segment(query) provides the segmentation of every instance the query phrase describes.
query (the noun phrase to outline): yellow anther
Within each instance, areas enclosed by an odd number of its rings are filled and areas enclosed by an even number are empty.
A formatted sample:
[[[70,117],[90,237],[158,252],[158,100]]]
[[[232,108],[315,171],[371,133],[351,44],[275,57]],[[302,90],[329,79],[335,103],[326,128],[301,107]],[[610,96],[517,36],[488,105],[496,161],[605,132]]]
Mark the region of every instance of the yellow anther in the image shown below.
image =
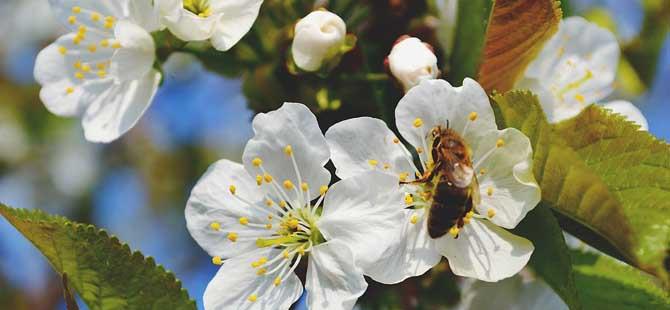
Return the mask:
[[[455,237],[459,234],[460,230],[457,226],[453,226],[453,227],[449,229],[448,233],[452,236]]]
[[[71,24],[76,24],[77,20],[76,16],[69,16],[68,19],[68,23]]]
[[[237,194],[236,193],[236,187],[234,185],[230,185],[229,188],[230,193],[233,195]]]
[[[67,48],[62,46],[61,45],[58,49],[59,53],[63,55],[65,55],[67,52]]]
[[[419,127],[423,126],[423,120],[420,118],[416,118],[413,123],[413,125],[415,128],[419,128]]]
[[[292,156],[293,152],[292,147],[291,145],[287,145],[284,149],[284,153],[289,156]]]
[[[282,280],[280,276],[278,276],[274,279],[273,284],[275,286],[279,286],[281,284]]]
[[[120,42],[116,42],[112,44],[112,48],[116,49],[120,49],[122,46]]]
[[[256,182],[258,186],[262,185],[263,180],[263,176],[259,175],[257,175],[256,178]]]
[[[221,257],[219,256],[214,256],[212,259],[212,263],[216,265],[222,265],[223,261]]]
[[[320,187],[320,195],[324,195],[328,190],[328,186],[324,185]]]
[[[585,101],[585,100],[584,96],[580,94],[576,94],[574,97],[578,102],[583,104]]]
[[[411,224],[415,224],[417,223],[419,218],[417,214],[413,214],[410,219]]]
[[[109,40],[107,39],[103,39],[102,41],[101,39],[100,45],[103,47],[109,47]]]
[[[95,66],[100,70],[104,70],[106,67],[107,66],[106,63],[99,63]]]
[[[282,255],[284,259],[288,259],[289,258],[289,254],[288,250],[284,250],[282,253]]]
[[[262,160],[259,158],[257,157],[252,160],[252,162],[253,166],[258,167],[262,165]]]
[[[408,205],[412,205],[414,202],[413,196],[411,194],[407,193],[408,194],[405,194],[404,200],[407,206]]]
[[[77,70],[81,70],[82,66],[81,60],[80,62],[79,60],[77,61],[73,64],[74,68],[79,69]]]
[[[266,224],[265,227],[266,229],[271,230],[273,227],[274,226],[270,223]]]
[[[306,255],[305,254],[305,251],[304,246],[300,246],[297,250],[298,254],[302,256]]]
[[[465,217],[464,219],[463,217],[463,223],[465,224],[469,224],[471,222],[471,218],[469,218]]]
[[[494,217],[496,213],[494,209],[491,208],[487,210],[487,214],[488,218],[492,218]]]
[[[105,28],[110,29],[114,27],[114,21],[106,21],[103,26]]]
[[[376,167],[378,165],[378,161],[373,159],[369,159],[371,160],[368,160],[369,165],[373,167]]]
[[[74,6],[72,9],[72,13],[75,14],[79,14],[81,11],[81,7],[77,6]]]
[[[282,208],[286,208],[287,206],[287,205],[286,201],[282,200],[279,202],[279,206]]]
[[[98,77],[103,78],[107,75],[107,72],[104,70],[99,70],[97,73]]]
[[[393,138],[393,143],[397,144],[400,143],[400,140],[396,137]]]
[[[496,147],[498,147],[499,148],[504,146],[505,145],[505,141],[502,139],[498,139],[496,143]]]
[[[116,21],[116,18],[112,16],[106,16],[105,19],[106,22],[108,22],[112,23]]]
[[[487,170],[482,168],[480,171],[480,175],[482,175],[482,176],[486,174],[487,171],[485,171]]]
[[[221,224],[218,222],[213,222],[210,224],[210,228],[215,231],[219,231],[221,228]]]
[[[471,112],[468,117],[469,120],[471,121],[475,121],[478,117],[478,113],[474,112]]]
[[[78,29],[78,33],[82,35],[84,35],[87,31],[87,30],[86,26],[82,25],[80,25]]]
[[[261,268],[257,270],[256,274],[260,276],[265,275],[263,274],[267,273],[267,269],[265,268]]]
[[[487,190],[487,194],[488,196],[492,196],[493,195],[493,191],[494,191],[493,187],[488,187]]]
[[[81,70],[84,72],[89,72],[91,69],[90,65],[85,64],[81,66]]]
[[[474,217],[474,211],[470,210],[472,211],[467,212],[465,216],[466,219],[472,219],[470,218]]]
[[[421,147],[419,147],[418,146],[417,151],[418,154],[422,154],[424,151],[425,150]]]
[[[99,21],[101,17],[99,13],[93,12],[91,15],[91,20],[95,22],[98,22]]]
[[[405,172],[399,174],[399,179],[401,182],[405,182],[409,176],[409,173]]]
[[[386,170],[390,169],[391,167],[392,166],[388,163],[384,163],[383,165],[383,169]]]
[[[287,188],[285,189],[290,190],[294,188],[294,185],[291,180],[285,180],[283,183],[284,188]]]
[[[257,299],[258,298],[256,294],[252,294],[248,297],[248,301],[251,302],[255,302]]]
[[[79,79],[80,80],[84,79],[85,77],[83,73],[81,72],[76,72],[75,74],[75,78]]]
[[[291,219],[287,221],[287,226],[292,229],[296,229],[299,225],[299,221],[296,219]]]
[[[249,223],[249,222],[248,218],[244,217],[242,217],[239,219],[239,223],[242,225],[248,225]]]
[[[228,240],[230,240],[232,242],[236,242],[238,238],[238,234],[233,232],[229,232],[227,236]]]
[[[275,203],[270,199],[266,199],[266,202],[265,202],[267,206],[271,206]]]
[[[208,17],[212,15],[212,12],[210,8],[205,9],[203,12],[202,12],[198,14],[199,17],[204,18]]]
[[[266,173],[265,172],[264,177],[265,182],[270,183],[273,181],[273,177],[270,174]]]
[[[260,263],[257,261],[252,262],[251,265],[250,263],[251,267],[256,268],[260,266]]]
[[[97,50],[97,46],[96,44],[92,44],[88,46],[88,49],[90,53],[95,53]]]
[[[421,173],[417,172],[415,172],[415,176],[418,178],[421,178],[422,177]]]
[[[267,219],[271,221],[273,218],[273,214],[272,216],[271,214],[267,216]]]
[[[306,182],[302,182],[304,183],[301,183],[301,189],[306,192],[307,190],[308,192],[309,187],[307,183]]]
[[[268,258],[266,257],[261,257],[258,261],[261,265],[264,264],[268,261]]]
[[[68,95],[73,93],[74,92],[74,88],[71,87],[67,87],[66,90],[66,94]]]

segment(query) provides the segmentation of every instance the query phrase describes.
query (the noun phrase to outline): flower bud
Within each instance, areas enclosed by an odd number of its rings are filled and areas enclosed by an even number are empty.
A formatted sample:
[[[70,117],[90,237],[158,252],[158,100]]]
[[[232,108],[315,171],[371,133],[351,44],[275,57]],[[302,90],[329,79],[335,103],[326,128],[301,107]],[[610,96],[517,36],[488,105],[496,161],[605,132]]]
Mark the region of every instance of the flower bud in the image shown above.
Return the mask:
[[[292,46],[292,55],[295,63],[301,70],[313,72],[321,69],[326,62],[339,56],[342,48],[345,44],[346,32],[346,24],[340,17],[333,13],[323,10],[319,10],[310,13],[299,21],[295,27],[295,35]]]
[[[405,91],[417,85],[423,80],[437,78],[439,71],[437,64],[437,59],[431,47],[427,44],[414,37],[401,37],[396,43],[392,49],[387,59],[390,72],[403,86]]]

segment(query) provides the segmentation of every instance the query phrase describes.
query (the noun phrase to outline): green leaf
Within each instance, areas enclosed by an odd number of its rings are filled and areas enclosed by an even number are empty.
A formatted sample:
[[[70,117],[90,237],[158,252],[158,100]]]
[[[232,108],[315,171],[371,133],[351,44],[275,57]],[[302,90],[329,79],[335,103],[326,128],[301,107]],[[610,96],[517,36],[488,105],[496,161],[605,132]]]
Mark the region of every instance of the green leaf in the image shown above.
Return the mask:
[[[546,281],[571,309],[581,309],[581,305],[578,296],[573,276],[572,264],[567,246],[561,229],[557,221],[549,208],[545,204],[540,204],[526,216],[522,222],[514,229],[514,233],[530,240],[534,244],[535,249],[529,263],[536,273]]]
[[[107,233],[92,226],[71,222],[64,217],[52,216],[38,210],[15,209],[0,204],[0,213],[44,254],[56,271],[63,275],[67,274],[67,283],[75,289],[90,309],[196,309],[195,305],[174,275],[155,263],[151,257],[145,258],[140,252],[131,252],[127,244],[121,244],[116,237],[110,237]]]
[[[654,278],[610,257],[576,251],[572,251],[571,254],[573,262],[574,276],[585,309],[633,310],[640,309],[670,309],[670,299],[667,293],[656,284]]]
[[[668,270],[664,263],[670,259],[670,145],[656,139],[646,131],[640,131],[638,126],[628,121],[623,117],[596,106],[590,106],[576,117],[553,126],[555,132],[564,138],[568,145],[576,151],[590,169],[601,177],[604,182],[622,205],[622,209],[631,226],[630,234],[635,241],[631,253],[638,262],[637,266],[660,277],[668,283],[669,279]]]
[[[486,32],[485,42],[478,71],[478,82],[489,92],[496,91],[507,91],[513,88],[514,84],[523,73],[527,67],[540,51],[545,42],[557,31],[561,16],[560,2],[553,0],[496,0],[493,9]]]
[[[452,51],[447,75],[447,79],[454,85],[460,85],[465,77],[475,77],[478,71],[480,60],[484,46],[487,25],[493,4],[493,0],[469,0],[469,1],[458,1],[458,13]]]

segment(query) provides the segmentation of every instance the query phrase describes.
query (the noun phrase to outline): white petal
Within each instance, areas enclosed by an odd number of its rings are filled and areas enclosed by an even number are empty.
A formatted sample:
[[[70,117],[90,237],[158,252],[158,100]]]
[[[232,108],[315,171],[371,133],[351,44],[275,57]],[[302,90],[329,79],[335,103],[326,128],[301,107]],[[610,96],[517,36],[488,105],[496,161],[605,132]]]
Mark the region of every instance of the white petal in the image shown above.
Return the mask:
[[[278,286],[274,286],[273,282],[276,275],[257,275],[257,270],[250,265],[261,257],[273,257],[280,254],[281,250],[265,248],[257,250],[226,260],[223,265],[206,288],[203,298],[204,308],[209,310],[228,309],[277,309],[286,310],[302,295],[302,284],[296,275],[292,273]],[[255,302],[250,302],[249,298],[252,294],[256,294],[257,298]]]
[[[295,34],[291,50],[293,58],[297,66],[302,69],[308,71],[318,71],[322,65],[324,60],[335,55],[343,44],[345,40],[346,32],[346,25],[342,19],[334,13],[322,10],[318,10],[312,12],[300,20],[296,25],[294,30]]]
[[[325,136],[331,151],[331,158],[336,168],[336,173],[339,178],[343,179],[372,170],[387,172],[397,176],[401,173],[406,173],[412,176],[415,170],[411,156],[393,133],[382,120],[366,117],[344,120],[329,128]],[[376,161],[377,166],[371,166],[370,160]]]
[[[646,119],[640,110],[636,106],[631,103],[627,101],[618,100],[603,104],[605,109],[609,109],[618,114],[625,116],[629,120],[640,126],[640,129],[646,131],[648,130],[648,123]]]
[[[397,128],[405,139],[416,147],[422,146],[422,139],[436,126],[446,126],[448,121],[448,126],[461,134],[467,123],[468,127],[467,132],[481,132],[496,128],[495,118],[487,95],[478,83],[472,79],[466,78],[462,87],[454,87],[444,80],[427,80],[412,88],[399,102],[395,112]],[[413,127],[416,119],[420,119],[424,125],[418,128]],[[469,121],[472,112],[477,114],[476,121]]]
[[[404,215],[403,193],[399,190],[398,178],[378,171],[370,171],[335,183],[326,194],[322,215],[317,225],[326,240],[338,240],[348,245],[355,252],[357,265],[367,268],[376,263],[388,248],[398,240],[388,237],[397,233],[398,228],[403,226]]]
[[[160,1],[159,6],[162,16],[162,21],[175,36],[184,41],[201,41],[209,39],[212,35],[219,20],[223,14],[216,13],[204,18],[196,15],[182,7],[182,1],[156,0]],[[173,7],[176,2],[177,8]]]
[[[319,127],[315,116],[305,105],[294,103],[285,103],[280,109],[267,113],[260,113],[253,119],[253,128],[256,135],[248,142],[243,155],[243,162],[248,172],[252,175],[263,174],[259,168],[254,166],[252,162],[255,158],[259,158],[263,161],[262,166],[280,185],[286,180],[290,180],[299,191],[300,184],[291,157],[285,153],[285,148],[290,145],[300,174],[300,181],[308,183],[310,200],[320,196],[319,187],[330,184],[330,173],[323,167],[329,161],[330,153],[326,141]],[[297,195],[294,190],[285,190],[290,199],[295,201]]]
[[[215,28],[211,38],[211,43],[214,48],[221,51],[225,51],[233,47],[250,30],[256,19],[263,1],[261,0],[230,0],[226,1],[220,1],[216,3],[212,3],[213,10],[216,12],[222,12],[223,14],[219,20]]]
[[[112,58],[111,67],[111,71],[113,75],[122,81],[134,80],[142,78],[151,70],[155,60],[155,44],[150,34],[145,30],[139,26],[127,20],[120,20],[115,27],[115,35],[122,47],[115,52]]]
[[[267,208],[263,205],[263,195],[253,179],[247,174],[242,165],[226,160],[220,160],[212,165],[201,178],[193,189],[185,210],[187,227],[191,235],[198,243],[204,249],[212,256],[219,256],[225,258],[235,256],[256,249],[255,238],[241,238],[246,235],[259,236],[272,233],[264,229],[240,225],[239,218],[246,217],[252,223],[262,223],[266,218],[266,214],[260,210]],[[228,232],[237,233],[240,237],[235,243],[228,239]],[[211,224],[217,222],[220,226],[219,232],[211,228]],[[249,205],[245,202],[260,204],[260,208]],[[236,192],[234,196],[230,190],[231,185],[235,187]]]
[[[88,99],[90,104],[82,120],[86,139],[92,142],[101,142],[105,143],[110,142],[116,139],[132,128],[150,105],[157,90],[161,75],[157,70],[152,70],[145,77],[140,80],[127,81],[120,84],[111,84],[111,82],[103,85],[94,85],[87,87],[86,91],[93,94],[97,94],[97,97]]]
[[[307,301],[309,309],[314,310],[324,309],[333,310],[341,309],[345,310],[352,309],[357,299],[365,292],[367,285],[363,276],[354,264],[354,255],[348,247],[341,242],[335,241],[329,241],[313,248],[310,254],[305,287],[308,292]]]
[[[160,23],[158,7],[153,4],[154,0],[129,0],[129,8],[130,20],[131,20],[149,32],[153,32],[164,28]]]
[[[89,10],[97,13],[103,16],[112,16],[118,18],[125,17],[127,12],[128,0],[98,0],[94,1],[84,0],[49,0],[53,12],[57,19],[64,25],[71,26],[67,19],[71,16],[75,15],[79,15],[72,12],[73,7],[79,7],[83,10]],[[90,17],[79,12],[81,18],[88,18]]]
[[[485,133],[477,140],[470,140],[470,146],[473,150],[473,163],[477,169],[481,202],[476,208],[480,214],[486,215],[489,209],[493,209],[496,215],[490,220],[497,225],[510,229],[514,228],[539,202],[541,197],[541,190],[534,177],[532,170],[532,147],[529,139],[521,132],[513,128],[502,130],[495,130]],[[504,143],[500,148],[496,144],[500,141]]]
[[[554,101],[545,100],[541,101],[550,122],[557,122],[575,116],[589,104],[599,101],[611,92],[617,69],[620,53],[618,44],[614,35],[605,29],[580,17],[570,17],[563,20],[559,26],[559,31],[547,42],[538,56],[529,66],[525,73],[525,79],[537,79],[541,87],[552,93]],[[541,91],[534,88],[529,88],[535,92]]]
[[[521,276],[517,276],[494,283],[490,283],[477,281],[465,289],[458,309],[467,310],[477,310],[496,309],[503,305],[509,310],[525,310],[529,309],[558,310],[568,310],[567,306],[561,299],[545,282],[540,279],[535,279],[531,280],[525,279]]]
[[[517,236],[485,220],[475,218],[461,229],[459,237],[455,239],[448,235],[436,240],[437,249],[448,259],[451,270],[457,275],[476,278],[488,282],[495,282],[512,276],[519,272],[527,263],[534,249],[532,243],[526,239]]]
[[[437,58],[431,49],[422,41],[414,37],[410,37],[398,42],[392,49],[388,57],[389,65],[390,70],[394,77],[400,81],[406,91],[419,84],[423,80],[436,78],[439,73],[437,65]]]
[[[395,234],[389,235],[383,238],[397,241],[384,254],[376,263],[364,269],[365,274],[378,282],[386,284],[393,284],[401,282],[410,277],[422,275],[440,262],[442,255],[436,251],[433,239],[429,235],[427,229],[425,216],[421,217],[424,213],[422,210],[404,210],[404,219],[402,224],[396,230]],[[419,216],[420,220],[416,224],[412,224],[411,220],[413,216]]]

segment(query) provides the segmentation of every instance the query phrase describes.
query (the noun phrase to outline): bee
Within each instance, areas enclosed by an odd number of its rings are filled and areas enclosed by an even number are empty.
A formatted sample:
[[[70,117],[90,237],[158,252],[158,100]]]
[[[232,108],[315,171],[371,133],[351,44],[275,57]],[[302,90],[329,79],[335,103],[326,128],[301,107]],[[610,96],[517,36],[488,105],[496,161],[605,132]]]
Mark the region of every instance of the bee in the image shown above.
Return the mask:
[[[466,215],[480,202],[478,182],[472,166],[472,152],[463,139],[457,132],[449,128],[447,123],[446,127],[438,126],[431,131],[433,141],[431,154],[434,162],[421,179],[414,182],[432,184],[432,201],[428,215],[428,231],[431,238],[436,239],[442,237],[453,227],[462,228],[465,224]],[[456,232],[454,238],[459,237]]]

